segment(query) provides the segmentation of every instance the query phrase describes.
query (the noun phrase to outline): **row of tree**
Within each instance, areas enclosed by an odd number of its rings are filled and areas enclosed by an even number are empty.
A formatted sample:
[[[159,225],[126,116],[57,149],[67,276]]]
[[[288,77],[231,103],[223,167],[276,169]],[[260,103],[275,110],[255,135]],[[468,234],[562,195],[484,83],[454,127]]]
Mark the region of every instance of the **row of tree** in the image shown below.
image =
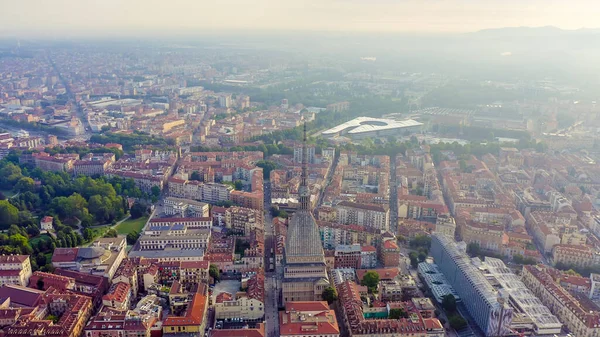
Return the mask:
[[[130,151],[143,146],[150,145],[159,147],[170,148],[176,145],[174,140],[147,134],[139,131],[135,131],[131,134],[114,133],[108,132],[101,134],[91,135],[90,142],[101,144],[116,143],[122,145],[125,151]]]
[[[486,250],[482,249],[477,242],[472,242],[467,245],[467,249],[466,251],[468,255],[472,257],[476,257],[485,258],[486,256],[491,257],[497,258],[503,260],[507,260],[507,257],[503,255]],[[529,257],[525,257],[520,254],[515,254],[512,258],[512,262],[523,265],[533,265],[539,263],[536,259]]]
[[[412,268],[416,268],[420,262],[424,262],[427,258],[431,244],[431,238],[426,235],[417,235],[416,237],[409,241],[409,247],[413,250],[408,254]]]
[[[580,275],[585,277],[589,277],[591,273],[600,273],[600,265],[595,265],[584,267],[583,267],[577,265],[567,264],[559,262],[554,266],[558,269],[564,271],[573,271]]]
[[[38,168],[33,169],[4,160],[0,164],[0,187],[12,186],[12,192],[19,193],[8,201],[0,199],[0,228],[6,228],[12,224],[28,225],[28,221],[35,214],[39,216],[52,215],[63,221],[68,220],[75,223],[81,220],[81,225],[85,227],[95,224],[102,224],[111,223],[123,217],[128,211],[127,197],[145,197],[132,179],[123,179],[116,177],[109,179],[103,177],[95,178],[81,176],[74,179],[65,172],[55,172],[43,171]]]
[[[71,146],[67,147],[46,147],[43,152],[53,155],[61,153],[62,154],[70,153],[73,154],[75,153],[80,155],[82,157],[90,153],[114,153],[116,161],[124,155],[124,151],[116,148],[110,147],[112,148],[102,147],[92,148],[85,146]]]

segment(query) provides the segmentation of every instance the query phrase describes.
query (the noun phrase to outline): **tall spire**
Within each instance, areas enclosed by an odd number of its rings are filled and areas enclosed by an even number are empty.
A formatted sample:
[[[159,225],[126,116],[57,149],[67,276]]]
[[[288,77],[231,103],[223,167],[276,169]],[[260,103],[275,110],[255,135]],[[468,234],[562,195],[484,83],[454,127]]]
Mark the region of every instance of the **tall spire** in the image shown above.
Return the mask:
[[[302,153],[302,168],[301,181],[299,189],[300,201],[300,210],[309,210],[310,206],[310,192],[308,186],[308,175],[307,171],[308,161],[307,138],[307,134],[306,123],[304,123],[304,131]]]

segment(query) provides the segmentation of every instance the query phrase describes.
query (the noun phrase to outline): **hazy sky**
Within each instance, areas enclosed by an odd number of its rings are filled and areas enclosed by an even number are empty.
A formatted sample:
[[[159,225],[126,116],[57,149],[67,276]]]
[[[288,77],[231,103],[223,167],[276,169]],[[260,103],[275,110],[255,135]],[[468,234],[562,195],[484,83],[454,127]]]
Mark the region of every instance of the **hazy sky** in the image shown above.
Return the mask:
[[[542,26],[551,25],[567,29],[600,27],[600,1],[596,0],[0,0],[0,34],[89,34],[100,35],[110,33],[133,34],[154,31],[199,31],[252,29],[261,30],[364,31],[433,32],[467,32],[481,29],[511,26]]]

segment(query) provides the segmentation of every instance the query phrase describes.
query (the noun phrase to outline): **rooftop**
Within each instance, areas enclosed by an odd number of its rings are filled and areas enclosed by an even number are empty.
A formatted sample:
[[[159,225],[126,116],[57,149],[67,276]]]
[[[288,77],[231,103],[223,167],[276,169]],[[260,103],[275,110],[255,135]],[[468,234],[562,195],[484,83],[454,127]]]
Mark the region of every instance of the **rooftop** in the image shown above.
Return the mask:
[[[423,124],[414,120],[396,121],[397,120],[366,117],[358,117],[354,119],[322,132],[322,134],[326,136],[333,135],[346,131],[349,135],[355,134],[359,134],[368,132],[389,130],[406,128],[409,127],[421,126]]]
[[[316,301],[314,302],[286,302],[286,310],[279,313],[280,333],[281,336],[308,335],[337,335],[340,333],[336,317],[335,312],[328,307],[327,302]]]

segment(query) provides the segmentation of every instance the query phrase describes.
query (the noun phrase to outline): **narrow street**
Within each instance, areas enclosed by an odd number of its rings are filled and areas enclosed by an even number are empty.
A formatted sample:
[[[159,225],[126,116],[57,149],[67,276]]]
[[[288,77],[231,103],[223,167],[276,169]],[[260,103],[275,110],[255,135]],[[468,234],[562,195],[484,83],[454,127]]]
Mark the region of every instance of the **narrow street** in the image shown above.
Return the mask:
[[[317,207],[322,205],[325,193],[325,189],[329,186],[332,180],[333,175],[335,172],[337,165],[339,161],[339,153],[336,153],[332,163],[331,168],[328,173],[325,179],[325,183],[320,193],[319,192],[319,197],[317,203]]]
[[[265,253],[265,317],[267,337],[272,337],[279,336],[278,306],[280,284],[279,286],[280,276],[277,269],[270,269],[275,267],[275,229],[273,225],[273,218],[270,211],[271,189],[270,181],[264,181],[265,213],[264,217]]]
[[[396,158],[391,156],[390,161],[390,167],[389,190],[390,188],[389,194],[390,224],[389,223],[390,231],[396,234],[397,233],[398,215],[398,205],[397,201],[398,199],[397,190],[396,167]]]
[[[89,125],[81,107],[75,100],[75,95],[72,93],[70,84],[63,76],[59,68],[54,61],[51,56],[49,52],[47,52],[46,55],[49,62],[56,73],[59,79],[65,88],[68,98],[69,102],[73,103],[76,110],[71,112],[74,117],[78,118],[80,122],[83,127],[83,134],[79,135],[87,139],[91,138],[92,133],[89,129]]]

